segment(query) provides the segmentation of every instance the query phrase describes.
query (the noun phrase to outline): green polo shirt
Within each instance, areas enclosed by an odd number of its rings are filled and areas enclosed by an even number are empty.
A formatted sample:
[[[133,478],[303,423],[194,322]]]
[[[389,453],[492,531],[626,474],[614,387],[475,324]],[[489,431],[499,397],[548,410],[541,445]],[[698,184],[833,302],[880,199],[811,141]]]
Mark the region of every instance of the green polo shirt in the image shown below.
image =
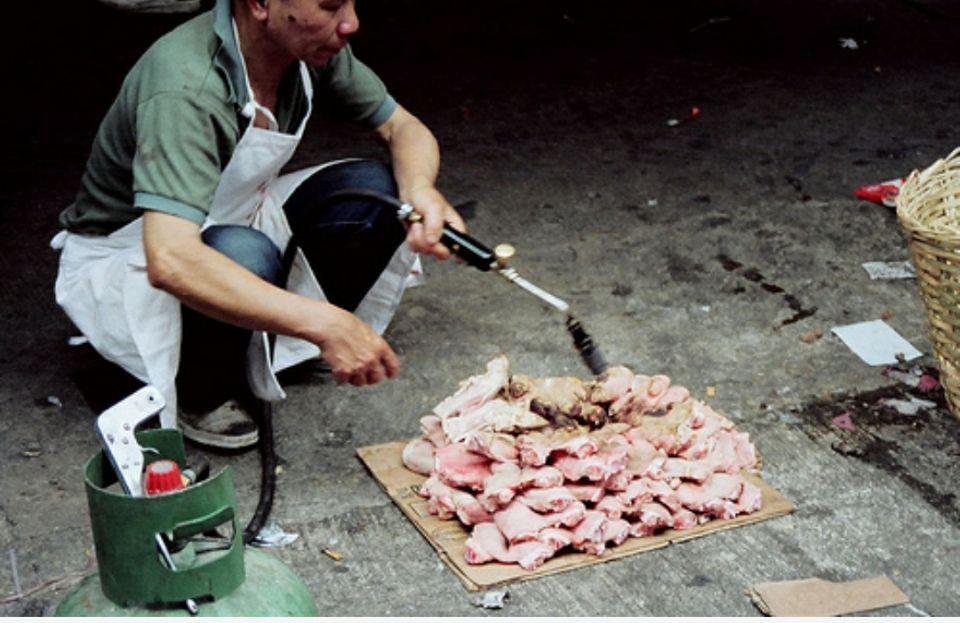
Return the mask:
[[[249,121],[239,113],[249,97],[233,29],[230,0],[218,0],[213,10],[195,17],[159,39],[128,73],[117,97],[99,127],[77,198],[60,216],[60,225],[75,233],[105,235],[135,220],[146,209],[161,211],[202,224],[208,212],[220,177]],[[380,79],[346,47],[322,67],[309,67],[314,89],[314,102],[349,120],[374,128],[386,121],[397,106]],[[295,133],[306,112],[307,102],[296,62],[282,80],[275,114],[280,132]]]

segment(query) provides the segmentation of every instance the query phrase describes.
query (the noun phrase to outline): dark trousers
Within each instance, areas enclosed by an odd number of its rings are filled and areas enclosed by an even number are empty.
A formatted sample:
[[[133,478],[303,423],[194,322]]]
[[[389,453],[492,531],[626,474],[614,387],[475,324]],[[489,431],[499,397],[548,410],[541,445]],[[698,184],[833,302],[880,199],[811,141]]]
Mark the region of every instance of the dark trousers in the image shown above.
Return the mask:
[[[306,256],[329,302],[353,312],[376,281],[405,237],[405,231],[392,208],[370,199],[336,201],[322,208],[318,205],[333,192],[349,188],[370,189],[397,196],[397,187],[388,166],[374,161],[354,161],[331,166],[316,173],[303,182],[283,206],[295,239]],[[180,365],[177,382],[180,403],[186,409],[200,411],[212,409],[228,399],[248,397],[245,357],[252,331],[215,320],[183,305],[183,333]],[[265,235],[249,227],[225,225],[208,227],[202,234],[203,242],[270,283],[283,287],[285,280],[282,251]]]

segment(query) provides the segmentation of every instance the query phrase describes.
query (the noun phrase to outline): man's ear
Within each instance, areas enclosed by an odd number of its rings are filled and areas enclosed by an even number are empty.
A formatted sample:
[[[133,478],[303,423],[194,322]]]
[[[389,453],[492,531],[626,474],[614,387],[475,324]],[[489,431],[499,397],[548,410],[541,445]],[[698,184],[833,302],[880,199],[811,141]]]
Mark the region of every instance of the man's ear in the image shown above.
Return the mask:
[[[268,15],[267,8],[267,4],[269,0],[241,0],[241,2],[254,18],[260,21],[266,20]]]

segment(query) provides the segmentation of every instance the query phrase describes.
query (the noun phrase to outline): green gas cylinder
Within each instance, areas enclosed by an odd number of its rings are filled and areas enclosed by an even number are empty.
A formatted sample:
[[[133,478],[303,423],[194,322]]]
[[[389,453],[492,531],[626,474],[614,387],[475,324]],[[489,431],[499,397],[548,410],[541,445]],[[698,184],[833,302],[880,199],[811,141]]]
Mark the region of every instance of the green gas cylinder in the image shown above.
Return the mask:
[[[236,499],[229,467],[208,479],[175,492],[152,496],[129,496],[116,486],[117,476],[102,450],[85,464],[84,478],[98,564],[98,570],[85,578],[58,604],[56,616],[188,616],[183,603],[193,599],[201,616],[318,616],[318,611],[304,583],[286,565],[268,554],[243,546],[242,533],[236,511]],[[137,432],[137,440],[144,449],[147,462],[168,458],[185,468],[184,442],[178,430],[163,429]],[[162,535],[177,570],[171,570],[158,553],[157,534]]]

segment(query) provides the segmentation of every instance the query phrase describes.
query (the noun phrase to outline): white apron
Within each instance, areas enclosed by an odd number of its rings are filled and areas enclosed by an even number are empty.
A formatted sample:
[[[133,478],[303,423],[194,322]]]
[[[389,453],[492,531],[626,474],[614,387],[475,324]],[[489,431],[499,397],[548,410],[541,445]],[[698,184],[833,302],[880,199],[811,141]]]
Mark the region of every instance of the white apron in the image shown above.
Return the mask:
[[[175,381],[179,363],[182,330],[180,302],[173,296],[148,284],[142,237],[142,217],[107,236],[85,236],[62,231],[50,242],[53,249],[62,249],[55,293],[57,302],[103,357],[117,364],[142,381],[154,385],[162,392],[167,404],[160,418],[162,427],[176,427],[176,398]],[[293,155],[312,111],[312,84],[306,66],[300,62],[300,73],[309,105],[296,134],[281,133],[271,112],[254,101],[247,77],[249,100],[242,112],[250,121],[219,181],[204,228],[214,224],[251,226],[267,235],[282,251],[292,236],[282,205],[306,178],[335,161],[281,176],[279,172]],[[269,356],[267,334],[254,331],[248,351],[247,364],[248,378],[255,396],[270,402],[286,398],[275,373],[319,355],[319,348],[310,342],[287,336],[277,336],[273,358]],[[405,287],[421,282],[419,258],[403,243],[354,313],[382,334],[395,312]],[[286,285],[289,290],[319,301],[326,298],[302,252],[298,250]],[[257,109],[267,117],[271,128],[257,128],[254,124]]]

